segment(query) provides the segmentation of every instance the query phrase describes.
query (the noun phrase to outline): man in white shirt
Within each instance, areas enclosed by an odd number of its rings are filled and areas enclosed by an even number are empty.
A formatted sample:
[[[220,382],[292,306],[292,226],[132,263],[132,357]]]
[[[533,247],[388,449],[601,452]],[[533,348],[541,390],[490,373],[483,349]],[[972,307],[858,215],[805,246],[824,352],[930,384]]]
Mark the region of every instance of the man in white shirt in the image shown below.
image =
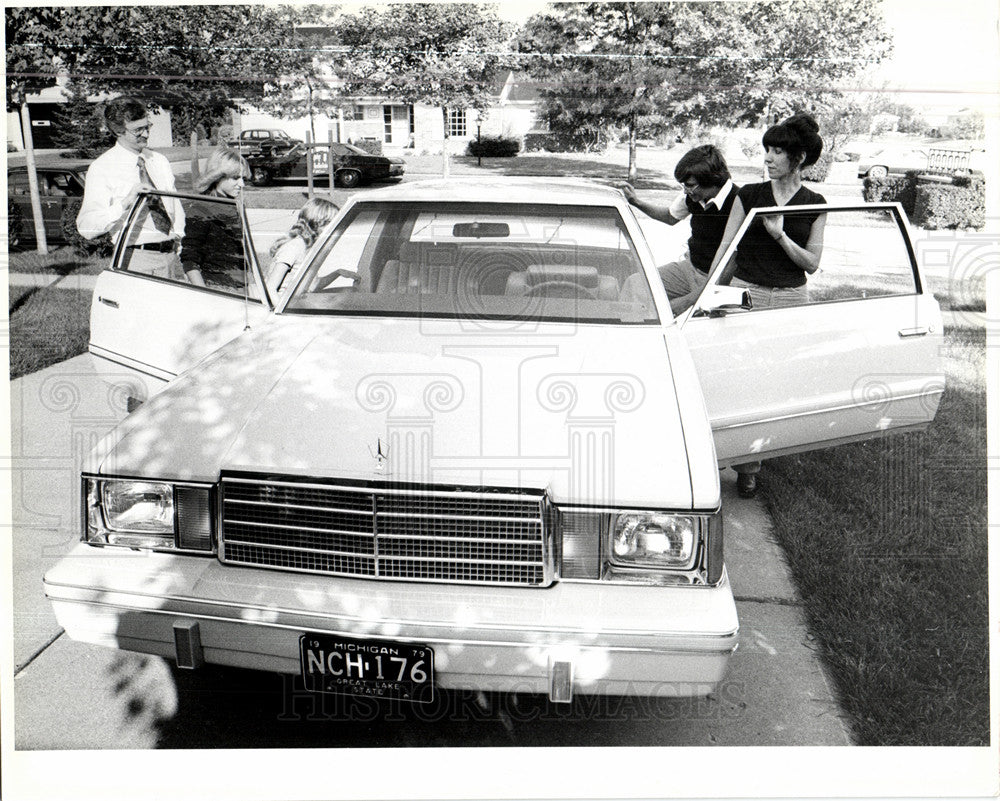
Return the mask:
[[[654,219],[672,225],[691,217],[691,235],[688,241],[688,250],[681,260],[657,267],[675,316],[693,304],[707,282],[709,270],[724,233],[727,220],[738,190],[732,181],[723,154],[713,145],[703,145],[688,151],[677,163],[674,174],[685,190],[668,206],[660,206],[640,201],[629,183],[622,187],[628,201]]]
[[[127,214],[141,191],[149,190],[176,191],[174,177],[168,161],[163,155],[146,148],[151,125],[146,106],[136,99],[120,98],[109,102],[104,113],[106,125],[117,137],[117,143],[93,162],[87,171],[84,195],[77,219],[77,229],[83,237],[91,239],[106,233],[116,235],[124,224]],[[182,278],[178,246],[184,231],[184,212],[177,199],[153,197],[147,203],[140,226],[133,230],[127,245],[128,269],[160,277]]]

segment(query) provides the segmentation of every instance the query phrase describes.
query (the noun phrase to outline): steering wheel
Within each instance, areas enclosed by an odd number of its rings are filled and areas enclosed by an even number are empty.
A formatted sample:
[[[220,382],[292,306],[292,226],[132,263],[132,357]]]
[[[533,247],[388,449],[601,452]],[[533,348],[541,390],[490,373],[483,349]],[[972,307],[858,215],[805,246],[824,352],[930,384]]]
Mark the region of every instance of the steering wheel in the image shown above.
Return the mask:
[[[596,299],[596,295],[591,290],[584,286],[575,282],[566,280],[548,280],[534,285],[529,290],[526,296],[533,297],[539,294],[543,293],[551,297],[574,297],[583,296],[590,299]],[[558,290],[553,294],[547,294],[552,288]]]

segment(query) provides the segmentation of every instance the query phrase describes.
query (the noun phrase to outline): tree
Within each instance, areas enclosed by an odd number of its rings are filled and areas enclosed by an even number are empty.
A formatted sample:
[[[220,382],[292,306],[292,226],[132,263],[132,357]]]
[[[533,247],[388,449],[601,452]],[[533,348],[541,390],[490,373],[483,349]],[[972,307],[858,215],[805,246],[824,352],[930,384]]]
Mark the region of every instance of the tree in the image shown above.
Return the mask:
[[[54,113],[56,128],[53,138],[58,147],[73,151],[79,157],[92,159],[114,144],[115,136],[106,129],[99,107],[91,100],[89,95],[77,81],[70,80],[64,88],[66,102]]]
[[[486,109],[490,102],[490,88],[502,71],[510,66],[508,43],[511,31],[499,18],[494,7],[476,4],[444,4],[428,3],[365,9],[339,20],[336,27],[340,44],[349,49],[350,54],[339,73],[344,82],[343,91],[346,96],[375,95],[410,104],[423,103],[441,108],[445,135],[444,162],[447,174],[447,146],[449,110]]]
[[[589,3],[560,5],[552,13],[538,16],[531,20],[519,39],[518,51],[533,56],[521,62],[536,79],[540,93],[546,102],[546,116],[553,131],[572,137],[583,136],[596,144],[602,141],[609,128],[626,128],[629,140],[629,176],[635,177],[635,140],[639,134],[655,134],[667,119],[659,110],[670,101],[670,87],[677,75],[676,66],[662,54],[670,44],[671,30],[664,25],[665,11],[661,4],[631,3]]]
[[[551,118],[565,129],[599,126],[625,126],[633,144],[637,135],[654,135],[663,129],[693,122],[705,124],[771,121],[781,108],[809,108],[828,94],[836,81],[851,76],[884,58],[891,45],[876,0],[775,0],[765,3],[722,2],[628,3],[570,3],[553,5],[551,12],[531,18],[516,43],[524,69],[535,78]],[[630,148],[629,175],[635,174],[634,147]]]
[[[288,42],[300,12],[288,6],[87,6],[7,10],[8,78],[32,92],[51,84],[57,71],[69,76],[80,95],[126,94],[144,98],[150,105],[170,110],[175,134],[181,138],[200,127],[207,129],[225,119],[231,109],[238,108],[243,98],[262,96],[264,83],[278,77],[290,62]],[[11,51],[9,43],[23,40],[26,46]],[[12,94],[8,83],[8,104]]]
[[[256,102],[258,108],[280,117],[308,117],[314,141],[316,137],[314,119],[319,112],[333,117],[342,100],[337,73],[340,61],[344,61],[344,48],[338,46],[331,22],[339,6],[297,6],[293,25],[292,18],[287,19],[282,36],[285,44],[274,56],[272,77],[264,84],[262,97]]]

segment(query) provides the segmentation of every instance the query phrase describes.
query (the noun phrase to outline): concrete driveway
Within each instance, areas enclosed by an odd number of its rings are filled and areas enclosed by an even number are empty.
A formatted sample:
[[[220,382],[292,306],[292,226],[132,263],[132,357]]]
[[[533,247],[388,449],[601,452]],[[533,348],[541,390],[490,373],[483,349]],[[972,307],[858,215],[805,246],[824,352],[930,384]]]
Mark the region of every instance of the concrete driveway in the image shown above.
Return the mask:
[[[11,382],[13,522],[15,747],[23,749],[197,747],[207,724],[216,747],[272,746],[299,743],[298,734],[277,737],[275,742],[246,741],[248,721],[240,719],[242,702],[220,712],[218,696],[232,696],[232,672],[222,679],[210,669],[205,675],[173,673],[163,660],[72,642],[61,631],[42,593],[42,575],[76,542],[80,461],[101,435],[125,415],[124,400],[100,382],[92,371],[87,354]],[[582,705],[571,710],[575,719],[555,728],[537,720],[514,720],[501,710],[473,733],[446,721],[432,727],[420,723],[419,744],[449,746],[476,744],[537,745],[849,745],[850,735],[804,622],[802,608],[777,545],[771,540],[769,519],[759,503],[737,498],[734,472],[722,472],[727,562],[741,622],[740,644],[720,692],[709,698],[657,703],[654,711],[626,703],[611,720]],[[396,725],[380,729],[376,723],[369,746],[413,745],[416,734]],[[200,720],[187,739],[178,730],[189,730],[192,716]],[[325,744],[360,745],[356,732],[348,742]],[[223,686],[227,692],[212,696],[210,688]],[[251,682],[278,680],[265,675]]]

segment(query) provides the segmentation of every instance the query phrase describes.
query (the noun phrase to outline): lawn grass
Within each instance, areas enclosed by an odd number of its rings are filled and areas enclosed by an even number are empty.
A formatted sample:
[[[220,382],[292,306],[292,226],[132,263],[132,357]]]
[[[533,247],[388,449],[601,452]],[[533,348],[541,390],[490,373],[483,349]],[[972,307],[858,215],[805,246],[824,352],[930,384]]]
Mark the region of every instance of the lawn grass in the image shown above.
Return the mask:
[[[87,351],[89,335],[90,290],[50,287],[35,288],[11,286],[9,291],[10,375],[12,379],[34,372]]]
[[[927,432],[895,436],[766,462],[761,492],[805,603],[811,632],[816,636],[852,723],[857,744],[964,746],[989,744],[986,445],[985,332],[980,329],[947,330],[944,355],[948,384],[934,423]]]

